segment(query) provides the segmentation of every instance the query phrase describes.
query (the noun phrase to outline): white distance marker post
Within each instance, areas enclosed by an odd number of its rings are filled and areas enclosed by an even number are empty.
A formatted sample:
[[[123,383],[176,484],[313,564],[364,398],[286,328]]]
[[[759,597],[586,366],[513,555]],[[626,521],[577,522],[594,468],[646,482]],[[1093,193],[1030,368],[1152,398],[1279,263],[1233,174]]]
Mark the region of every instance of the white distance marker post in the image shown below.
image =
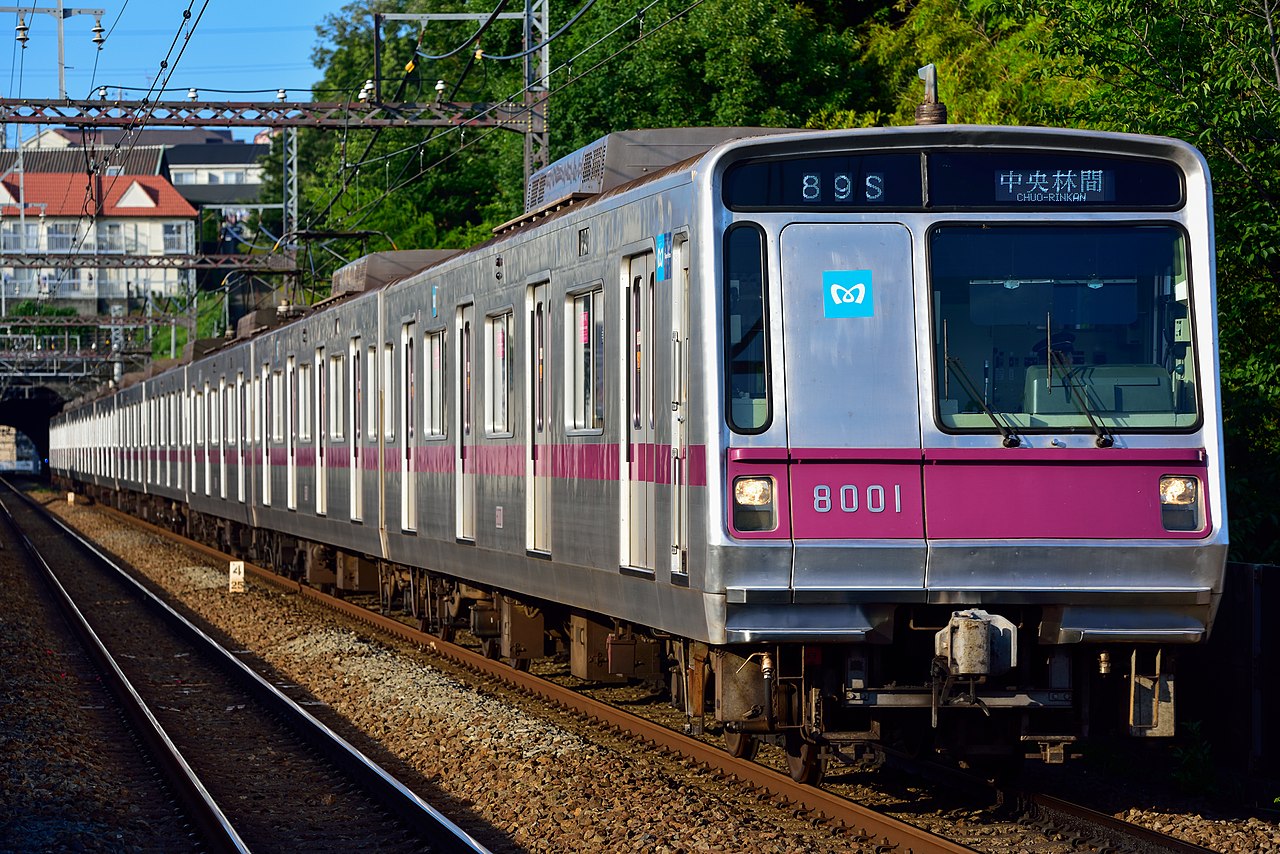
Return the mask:
[[[231,561],[229,567],[229,592],[234,593],[244,593],[246,588],[245,585],[245,566],[244,561]]]

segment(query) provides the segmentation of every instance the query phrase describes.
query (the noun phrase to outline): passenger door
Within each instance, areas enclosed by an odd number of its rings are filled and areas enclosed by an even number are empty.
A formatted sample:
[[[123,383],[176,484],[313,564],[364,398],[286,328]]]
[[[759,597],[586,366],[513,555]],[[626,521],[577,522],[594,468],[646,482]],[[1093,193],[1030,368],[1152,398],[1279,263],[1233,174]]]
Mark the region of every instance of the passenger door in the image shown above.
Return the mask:
[[[900,224],[792,224],[781,231],[781,253],[785,387],[796,601],[815,601],[856,589],[923,590],[925,557],[918,373],[910,232]]]
[[[297,510],[297,437],[295,432],[297,428],[297,385],[295,356],[288,356],[285,376],[286,392],[286,401],[284,439],[286,446],[286,505],[289,510]]]
[[[352,397],[350,409],[350,427],[348,467],[348,495],[349,517],[355,521],[363,520],[363,458],[365,435],[363,420],[365,416],[366,372],[367,368],[362,362],[361,338],[355,337],[350,340],[349,359],[351,366]]]
[[[475,541],[476,504],[475,465],[474,457],[476,440],[474,373],[475,369],[474,322],[474,304],[460,306],[457,312],[457,327],[458,357],[457,362],[458,428],[456,434],[455,480],[456,484],[456,535],[459,540]]]
[[[414,455],[417,442],[416,367],[416,323],[402,324],[401,337],[401,352],[402,356],[400,386],[402,397],[400,401],[400,433],[402,442],[401,489],[401,530],[406,531],[415,531],[417,527],[416,481],[417,477]]]
[[[672,315],[671,350],[670,430],[671,438],[670,461],[671,505],[671,561],[670,570],[673,579],[687,578],[688,568],[687,552],[688,548],[688,388],[689,332],[688,306],[690,273],[687,256],[688,243],[681,237],[673,248],[673,268],[671,294]]]
[[[629,258],[627,279],[624,294],[627,350],[623,373],[627,389],[625,485],[623,491],[626,553],[622,556],[622,565],[652,571],[655,566],[658,537],[655,507],[655,477],[656,429],[654,405],[654,367],[655,285],[652,252]]]
[[[549,409],[548,329],[549,307],[546,301],[547,287],[545,283],[529,288],[529,332],[528,385],[530,397],[528,435],[529,461],[526,492],[528,497],[527,528],[527,548],[532,551],[545,554],[550,552],[551,456]]]

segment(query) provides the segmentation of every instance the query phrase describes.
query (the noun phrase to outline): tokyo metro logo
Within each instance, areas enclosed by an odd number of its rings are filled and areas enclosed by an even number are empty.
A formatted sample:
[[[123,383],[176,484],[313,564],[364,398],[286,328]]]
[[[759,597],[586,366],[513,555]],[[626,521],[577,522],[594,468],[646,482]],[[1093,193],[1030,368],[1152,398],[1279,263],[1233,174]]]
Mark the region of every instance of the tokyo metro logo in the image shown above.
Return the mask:
[[[822,279],[824,306],[824,316],[830,318],[874,317],[874,305],[872,281],[872,270],[846,270],[844,271],[824,271]]]

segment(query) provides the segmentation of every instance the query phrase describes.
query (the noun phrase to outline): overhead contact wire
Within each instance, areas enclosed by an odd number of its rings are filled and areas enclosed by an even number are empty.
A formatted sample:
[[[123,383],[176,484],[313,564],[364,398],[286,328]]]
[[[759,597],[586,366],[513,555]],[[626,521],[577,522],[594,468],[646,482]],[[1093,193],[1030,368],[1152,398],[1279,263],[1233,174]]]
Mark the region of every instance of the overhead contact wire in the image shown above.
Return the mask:
[[[371,213],[373,208],[398,190],[413,183],[423,175],[447,162],[462,152],[501,129],[495,127],[482,130],[471,142],[467,142],[415,173],[412,177],[389,188],[377,199],[349,213],[347,217],[337,221],[339,225],[358,225]],[[626,51],[683,17],[707,1],[696,0],[694,2],[593,65],[584,72],[573,77],[547,93],[549,97],[564,90],[610,62]],[[451,133],[459,132],[462,128],[450,127],[419,143],[370,159],[367,163],[373,163],[415,150],[420,150],[427,145]],[[553,72],[572,66],[573,61],[581,57],[630,24],[632,19],[628,19],[581,51],[567,62],[560,65]],[[658,0],[654,0],[640,11],[640,15],[657,4]],[[526,87],[516,95],[522,95],[530,87]],[[407,170],[402,168],[401,175]]]

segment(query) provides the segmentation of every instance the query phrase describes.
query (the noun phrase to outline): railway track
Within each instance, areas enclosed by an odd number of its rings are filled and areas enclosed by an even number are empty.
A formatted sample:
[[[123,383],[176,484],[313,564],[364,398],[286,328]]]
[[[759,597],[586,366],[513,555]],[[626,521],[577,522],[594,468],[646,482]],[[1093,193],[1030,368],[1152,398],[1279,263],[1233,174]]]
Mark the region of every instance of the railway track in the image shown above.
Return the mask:
[[[691,760],[720,775],[755,788],[800,813],[851,829],[851,839],[884,850],[913,851],[967,851],[972,849],[850,801],[835,789],[830,791],[797,784],[786,775],[753,762],[735,758],[716,745],[694,739],[636,715],[460,646],[421,632],[402,621],[375,612],[362,605],[331,596],[248,563],[245,571],[254,577],[289,593],[299,595],[407,642],[432,649],[437,654],[473,672],[498,681],[592,721],[607,725],[645,744]],[[1079,850],[1204,852],[1208,850],[1061,800],[1037,793],[1010,791],[992,794],[1013,805],[1018,820],[1033,832]],[[231,559],[228,555],[102,506],[104,512],[199,552],[223,565]]]
[[[45,576],[60,605],[166,784],[193,834],[192,849],[226,851],[272,850],[484,852],[485,848],[437,810],[392,777],[240,659],[243,655],[224,649],[78,534],[28,501],[4,481],[0,510]]]

